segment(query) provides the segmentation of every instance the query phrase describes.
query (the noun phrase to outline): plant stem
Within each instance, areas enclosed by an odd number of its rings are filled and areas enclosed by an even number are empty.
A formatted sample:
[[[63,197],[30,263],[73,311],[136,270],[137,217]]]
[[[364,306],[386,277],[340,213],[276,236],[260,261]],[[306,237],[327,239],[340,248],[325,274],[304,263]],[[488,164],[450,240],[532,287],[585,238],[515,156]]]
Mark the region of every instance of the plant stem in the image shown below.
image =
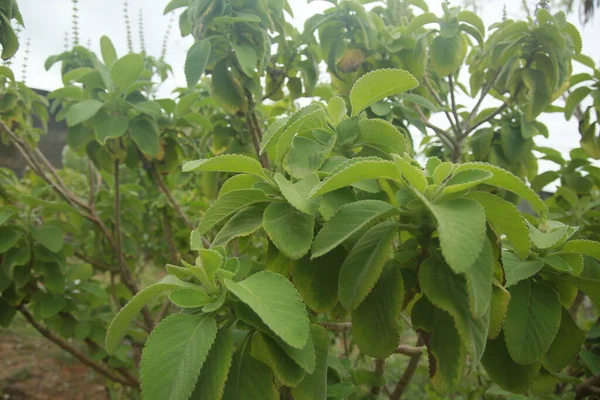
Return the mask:
[[[161,174],[153,167],[153,174],[156,181],[161,191],[167,198],[169,202],[183,221],[188,229],[192,230],[195,228],[194,225],[189,218],[184,212],[163,180]]]
[[[458,132],[458,128],[454,123],[450,114],[446,109],[446,106],[435,90],[434,90],[426,76],[425,78],[424,76],[424,82],[423,80],[424,85],[437,102],[439,106],[443,108],[443,111],[447,118],[451,126],[452,131],[454,131],[456,135]]]
[[[418,354],[412,355],[407,366],[407,367],[392,393],[389,397],[390,400],[397,400],[401,399],[402,395],[407,387],[415,372],[417,368],[419,362],[423,352],[419,352]],[[420,335],[416,345],[418,347],[424,343]]]
[[[374,372],[379,376],[383,377],[385,369],[385,359],[383,359],[379,358],[375,360],[375,370]],[[371,394],[377,396],[381,393],[382,386],[373,386],[371,389]]]
[[[326,329],[331,331],[342,332],[347,331],[352,329],[352,325],[351,322],[321,322],[318,324],[322,326]]]
[[[61,338],[37,322],[29,311],[25,306],[21,305],[18,308],[21,313],[32,326],[43,336],[55,344],[75,357],[81,362],[100,374],[109,379],[125,386],[134,387],[138,387],[140,382],[131,382],[131,380],[125,378],[115,371],[108,367],[93,360],[74,346]]]
[[[449,87],[451,103],[451,108],[453,115],[455,119],[456,131],[455,131],[457,136],[461,135],[460,128],[461,124],[458,115],[457,111],[455,98],[453,77],[451,73],[448,76],[449,83]]]
[[[396,354],[400,354],[408,356],[415,356],[423,353],[423,351],[427,348],[424,346],[414,347],[412,346],[400,344],[394,352]]]
[[[576,395],[575,400],[580,400],[592,394],[600,394],[600,374],[596,374],[596,375],[588,379],[576,387]]]

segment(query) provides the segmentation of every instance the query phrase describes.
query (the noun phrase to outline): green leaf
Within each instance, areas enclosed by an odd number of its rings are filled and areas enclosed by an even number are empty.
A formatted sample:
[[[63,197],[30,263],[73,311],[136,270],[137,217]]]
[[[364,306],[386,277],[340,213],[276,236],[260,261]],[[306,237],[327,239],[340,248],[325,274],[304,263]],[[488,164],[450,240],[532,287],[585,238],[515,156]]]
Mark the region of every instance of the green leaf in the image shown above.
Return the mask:
[[[182,172],[203,171],[211,171],[252,174],[261,178],[265,177],[261,164],[256,159],[239,154],[228,154],[206,159],[201,159],[187,162],[182,166]]]
[[[226,223],[213,240],[211,247],[218,246],[225,246],[231,240],[238,237],[248,236],[262,227],[264,208],[260,207],[249,207],[240,211],[230,219]]]
[[[0,327],[7,328],[10,324],[14,318],[17,312],[17,309],[13,307],[7,302],[0,298]],[[1,270],[0,274],[2,274]]]
[[[551,101],[552,92],[546,75],[544,71],[533,68],[530,68],[523,71],[523,82],[525,86],[529,91],[529,101],[525,108],[525,117],[527,121],[534,121],[535,119]]]
[[[291,283],[281,275],[263,270],[238,283],[228,280],[223,281],[227,288],[239,299],[250,307],[275,334],[292,347],[300,349],[307,343],[309,331],[309,322],[306,310],[298,293]]]
[[[384,265],[389,258],[392,243],[397,231],[397,226],[395,222],[383,222],[368,230],[358,241],[354,246],[343,264],[340,271],[338,285],[338,294],[341,304],[348,310],[354,310],[360,305],[372,289],[378,280],[383,269]]]
[[[101,101],[91,99],[87,99],[72,106],[68,109],[67,114],[67,124],[69,127],[74,126],[86,121],[95,116],[105,103],[99,102]]]
[[[429,23],[438,23],[439,21],[438,17],[434,13],[430,12],[426,12],[411,19],[409,23],[406,27],[406,33],[409,34]]]
[[[282,193],[285,198],[293,207],[302,212],[309,215],[315,215],[320,205],[321,199],[309,199],[309,195],[312,189],[320,182],[317,174],[310,174],[293,184],[282,175],[276,172],[274,178]]]
[[[465,361],[465,349],[464,344],[455,327],[452,317],[447,313],[433,306],[425,297],[421,297],[414,305],[411,312],[412,326],[424,336],[429,355],[429,374],[432,385],[436,391],[442,395],[447,394],[455,388],[463,376]]]
[[[163,292],[181,288],[189,288],[199,290],[198,286],[185,282],[171,275],[168,275],[160,281],[149,286],[137,293],[117,314],[109,326],[106,335],[105,348],[108,354],[114,354],[121,340],[127,332],[127,328],[129,324],[141,309],[150,301],[159,294]]]
[[[228,112],[233,114],[239,111],[246,111],[247,107],[247,100],[244,96],[242,88],[240,84],[234,80],[229,70],[228,64],[225,59],[215,66],[212,72],[211,87],[212,96],[216,102]]]
[[[466,10],[462,10],[458,15],[458,21],[465,22],[469,24],[474,26],[479,32],[483,37],[485,34],[485,27],[482,20],[478,15],[473,12]]]
[[[123,135],[127,130],[129,124],[129,120],[126,116],[120,115],[115,115],[107,113],[103,113],[100,117],[95,119],[93,124],[94,128],[95,136],[98,142],[105,144],[107,139],[112,138],[117,138]]]
[[[466,52],[466,47],[461,36],[457,35],[450,37],[446,37],[439,35],[434,38],[429,49],[431,63],[435,72],[441,76],[446,76],[451,74],[457,70],[463,62]]]
[[[528,201],[532,208],[539,214],[547,214],[548,210],[546,205],[540,197],[531,188],[527,186],[525,182],[511,173],[501,168],[487,163],[474,162],[459,165],[456,169],[455,173],[465,170],[474,169],[483,169],[493,173],[495,175],[486,181],[486,184],[498,187],[510,191]]]
[[[354,235],[367,227],[375,221],[397,214],[397,210],[389,203],[378,200],[364,200],[347,204],[340,207],[336,213],[323,227],[316,236],[312,246],[312,252],[311,259],[317,258],[331,251],[348,239]]]
[[[545,232],[539,230],[530,224],[528,224],[530,233],[530,237],[533,244],[536,248],[541,249],[548,249],[561,244],[567,239],[568,226],[560,226]]]
[[[309,257],[304,257],[291,265],[289,271],[295,286],[299,292],[306,305],[316,312],[323,313],[329,311],[338,303],[338,279],[341,266],[347,254],[343,249],[337,249],[317,259],[309,259]]]
[[[314,371],[306,374],[305,378],[296,387],[291,389],[292,397],[296,400],[325,400],[327,397],[327,380],[328,358],[328,351],[330,343],[328,332],[323,327],[316,325],[311,325],[310,330],[316,355],[316,361]]]
[[[240,66],[242,70],[247,76],[252,77],[256,72],[256,68],[258,61],[258,57],[255,51],[251,46],[245,45],[239,45],[233,44],[232,46],[236,57]]]
[[[404,304],[404,285],[400,269],[393,265],[384,270],[379,280],[372,290],[364,300],[352,313],[352,325],[353,339],[362,353],[375,358],[385,358],[392,354],[399,344],[399,327],[397,321]]]
[[[63,233],[61,229],[55,226],[47,226],[36,227],[32,227],[32,234],[33,238],[51,251],[56,253],[56,252],[60,251],[63,246]]]
[[[109,37],[104,35],[100,40],[101,52],[104,63],[107,67],[111,67],[113,63],[117,60],[118,57],[116,51],[112,42]]]
[[[186,58],[184,69],[188,88],[191,89],[195,87],[204,72],[211,53],[211,43],[207,38],[194,43],[188,51]]]
[[[347,109],[346,104],[343,98],[339,96],[333,96],[329,101],[327,105],[328,113],[334,125],[337,126],[347,115]]]
[[[352,116],[358,115],[360,111],[385,98],[390,96],[399,94],[412,89],[418,86],[417,80],[407,71],[399,69],[378,69],[380,70],[371,71],[357,79],[350,92],[350,102],[352,106]]]
[[[530,252],[531,247],[528,228],[525,219],[515,205],[495,195],[485,192],[471,192],[466,197],[476,201],[484,208],[487,218],[498,234],[503,235],[511,242],[516,253],[523,259],[527,258]]]
[[[293,260],[300,259],[309,252],[312,241],[315,217],[302,213],[287,203],[278,203],[270,203],[265,210],[263,218],[263,228],[275,246],[287,257]]]
[[[250,355],[261,361],[270,367],[280,382],[285,385],[290,387],[294,387],[305,377],[305,371],[296,364],[277,343],[275,340],[264,334],[260,333],[256,333],[252,338]]]
[[[274,141],[279,138],[285,129],[290,118],[285,117],[277,119],[270,124],[264,134],[262,140],[260,144],[260,154],[262,155],[266,148]]]
[[[419,195],[434,216],[437,222],[441,248],[444,258],[455,273],[463,273],[469,270],[479,255],[486,239],[486,218],[484,210],[477,202],[467,199],[455,199],[437,204],[431,203]]]
[[[581,53],[583,46],[582,38],[580,33],[578,29],[571,23],[568,21],[562,30],[562,32],[570,36],[573,43],[574,50],[577,55]]]
[[[592,89],[586,86],[582,86],[572,91],[569,95],[567,99],[565,104],[564,111],[565,119],[570,120],[573,114],[575,109],[581,102],[586,97],[591,93]]]
[[[249,353],[244,351],[244,347],[235,353],[223,395],[222,400],[279,400],[279,393],[275,385],[274,379],[272,371],[266,364],[251,357]]]
[[[471,169],[472,170],[459,171],[451,176],[445,184],[443,191],[444,194],[449,194],[459,192],[477,186],[493,176],[491,172],[483,170]]]
[[[561,318],[561,306],[557,292],[547,284],[529,279],[520,282],[509,289],[511,298],[504,327],[507,347],[511,357],[516,362],[523,365],[531,364],[539,361],[548,350],[558,332]]]
[[[122,90],[126,89],[137,80],[140,76],[144,67],[144,60],[141,55],[131,53],[119,59],[113,64],[110,70],[111,77],[116,86]]]
[[[578,240],[572,240],[566,243],[563,248],[560,252],[560,254],[581,254],[600,260],[600,242],[588,240],[576,239]]]
[[[65,299],[62,295],[58,295],[50,293],[44,293],[40,301],[40,305],[41,317],[45,319],[50,318],[56,315],[63,310],[67,303]]]
[[[8,207],[4,206],[5,209],[1,210],[0,211],[0,226],[2,226],[6,221],[10,220],[11,217],[16,214],[16,210],[13,210]]]
[[[173,0],[168,3],[163,12],[163,16],[164,15],[174,10],[179,8],[188,7],[190,3],[189,0]],[[206,4],[209,1],[205,1]]]
[[[159,154],[160,148],[159,132],[157,126],[145,118],[137,118],[129,122],[129,131],[131,137],[141,151],[146,154],[152,156],[156,156]]]
[[[209,353],[217,334],[217,325],[214,318],[206,315],[178,314],[164,319],[150,334],[144,348],[140,365],[140,379],[143,398],[148,400],[159,399],[163,400],[168,399],[172,400],[189,399],[194,389],[203,364]]]
[[[216,201],[211,205],[200,222],[197,230],[201,235],[213,227],[237,212],[251,205],[258,203],[271,201],[262,190],[256,189],[241,189],[239,190],[234,190],[218,197]]]
[[[184,308],[195,308],[200,307],[207,304],[211,302],[212,300],[207,294],[199,290],[185,289],[176,289],[169,293],[169,298],[172,303],[179,307]]]
[[[0,253],[4,253],[17,244],[22,235],[19,231],[9,226],[9,227],[0,228]]]
[[[411,159],[408,157],[402,157],[398,155],[394,154],[393,158],[396,165],[400,174],[401,174],[411,187],[422,193],[423,193],[428,185],[427,180],[421,168],[417,167],[411,163]]]
[[[513,361],[506,347],[504,335],[500,334],[497,338],[488,341],[482,363],[490,377],[499,386],[503,389],[515,393],[525,393],[532,385],[539,372],[541,366],[541,362],[535,362],[531,364],[525,365],[518,364]]]
[[[319,169],[323,164],[335,145],[336,137],[327,132],[321,131],[313,131],[316,133],[323,133],[329,137],[328,141],[324,139],[318,141],[313,139],[301,136],[295,136],[283,160],[283,167],[290,175],[298,179],[303,178]],[[308,153],[311,157],[306,157]]]
[[[577,356],[581,350],[586,337],[586,332],[580,329],[566,309],[562,308],[561,322],[559,330],[549,349],[543,358],[543,366],[549,371],[557,373],[570,364]]]
[[[510,294],[508,291],[498,284],[494,284],[492,291],[492,295],[490,307],[490,323],[488,331],[488,339],[494,339],[499,335],[503,326],[510,300]]]
[[[468,352],[472,357],[473,369],[478,365],[484,353],[490,316],[489,312],[478,318],[472,316],[467,286],[463,276],[454,274],[438,256],[430,256],[419,266],[419,283],[422,290],[432,304],[451,315],[461,338]]]
[[[472,267],[465,273],[466,285],[469,296],[469,304],[472,316],[475,318],[480,318],[485,314],[490,306],[492,294],[494,266],[493,252],[489,241],[486,241],[481,252]]]
[[[502,258],[506,281],[505,287],[512,286],[523,280],[531,277],[538,273],[543,268],[544,264],[541,260],[523,261],[515,254],[506,250],[502,252]]]
[[[190,399],[221,399],[232,363],[234,348],[231,331],[228,329],[221,329],[217,334],[216,338],[201,369],[200,375]]]
[[[399,181],[401,177],[395,165],[392,161],[385,160],[373,157],[362,158],[358,157],[349,160],[339,165],[318,185],[312,191],[309,197],[316,197],[344,187],[348,186],[366,179],[390,179]]]
[[[260,178],[254,175],[246,174],[239,174],[233,176],[225,181],[219,192],[219,196],[234,190],[244,189],[248,189],[252,188],[254,184],[262,181]]]
[[[358,136],[354,143],[355,146],[364,146],[378,150],[386,154],[395,154],[402,155],[406,152],[407,146],[405,136],[392,124],[382,119],[364,119],[359,121],[359,131]]]

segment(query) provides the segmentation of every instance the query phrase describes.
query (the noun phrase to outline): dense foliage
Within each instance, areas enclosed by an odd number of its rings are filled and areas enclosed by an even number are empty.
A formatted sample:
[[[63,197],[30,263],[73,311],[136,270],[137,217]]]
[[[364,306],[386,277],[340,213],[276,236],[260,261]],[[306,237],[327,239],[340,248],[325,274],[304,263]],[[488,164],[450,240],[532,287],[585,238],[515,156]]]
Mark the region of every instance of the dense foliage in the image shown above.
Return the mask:
[[[164,13],[178,11],[181,34],[195,38],[184,67],[188,87],[175,90],[173,98],[157,97],[157,86],[169,76],[170,65],[145,53],[118,55],[109,37],[100,38],[101,55],[79,45],[47,60],[46,69],[59,63],[64,85],[44,98],[16,80],[9,67],[1,66],[0,137],[20,152],[30,167],[22,178],[5,169],[0,176],[0,325],[8,326],[18,312],[43,335],[106,378],[109,388],[127,398],[161,399],[292,399],[429,397],[494,398],[583,398],[600,392],[600,234],[600,169],[591,161],[600,157],[598,127],[600,75],[592,60],[582,54],[581,36],[562,14],[539,8],[534,20],[502,20],[486,28],[475,13],[445,4],[438,16],[422,0],[340,1],[306,21],[302,33],[291,23],[293,14],[286,0],[172,0]],[[537,119],[543,112],[559,112],[579,120],[579,131],[570,134],[582,144],[566,160],[557,150],[535,146],[536,135],[549,136],[549,128]],[[69,125],[62,169],[55,169],[36,147],[49,114]],[[3,1],[0,11],[3,51],[16,50],[9,19],[21,20],[14,1]],[[538,173],[538,159],[552,161],[558,169]],[[538,194],[552,182],[557,190],[544,201]],[[573,74],[573,61],[588,66],[590,73]],[[427,357],[429,378],[427,383],[417,365]],[[439,113],[448,126],[438,126],[429,120]],[[498,105],[482,109],[493,98]]]

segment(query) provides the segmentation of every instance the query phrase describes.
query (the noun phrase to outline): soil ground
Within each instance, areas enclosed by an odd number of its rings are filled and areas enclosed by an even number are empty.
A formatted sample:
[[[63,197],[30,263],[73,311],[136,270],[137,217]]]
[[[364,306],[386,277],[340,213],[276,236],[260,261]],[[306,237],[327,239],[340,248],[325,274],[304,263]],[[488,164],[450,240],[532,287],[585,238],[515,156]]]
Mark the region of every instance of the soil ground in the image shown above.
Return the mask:
[[[10,329],[0,329],[0,400],[109,400],[108,396],[103,385],[103,380],[90,369],[52,343],[42,337],[38,333],[23,323],[12,324]]]

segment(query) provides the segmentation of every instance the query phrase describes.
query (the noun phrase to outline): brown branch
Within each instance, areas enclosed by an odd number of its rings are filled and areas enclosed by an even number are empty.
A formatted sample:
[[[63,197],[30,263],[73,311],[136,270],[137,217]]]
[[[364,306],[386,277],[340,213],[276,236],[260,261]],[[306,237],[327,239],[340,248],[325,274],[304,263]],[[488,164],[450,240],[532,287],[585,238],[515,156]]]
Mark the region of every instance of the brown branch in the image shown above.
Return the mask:
[[[498,70],[494,75],[492,79],[483,87],[479,98],[472,110],[467,117],[463,122],[462,127],[464,130],[468,129],[468,125],[469,125],[471,121],[477,113],[484,99],[487,95],[491,89],[497,78],[501,70]],[[463,138],[467,136],[464,134],[461,137]]]
[[[473,131],[483,124],[490,121],[505,110],[508,106],[508,104],[506,101],[492,113],[488,116],[482,120],[473,125],[466,129],[465,130],[461,136],[460,139],[464,139],[466,137]]]
[[[122,280],[126,287],[135,295],[139,290],[136,282],[133,278],[129,269],[125,258],[123,254],[122,247],[121,222],[120,195],[120,174],[119,170],[120,164],[119,160],[115,158],[114,165],[114,243],[114,247],[119,271],[120,271]],[[142,313],[147,329],[151,331],[154,326],[154,322],[147,307],[143,307]]]
[[[445,131],[438,127],[430,123],[418,105],[416,105],[416,110],[422,123],[427,127],[433,130],[440,139],[452,152],[455,148],[455,139]]]
[[[375,373],[379,376],[383,377],[385,369],[385,359],[384,359],[379,358],[375,360]],[[378,396],[381,392],[382,387],[380,386],[373,386],[371,389],[371,394]]]
[[[95,361],[68,342],[59,337],[48,329],[37,322],[25,306],[22,305],[17,308],[24,316],[29,323],[43,336],[78,359],[78,360],[103,376],[122,385],[132,387],[138,387],[138,384],[135,384],[107,366],[106,366]]]
[[[194,225],[189,218],[183,211],[181,207],[174,197],[170,190],[166,185],[160,173],[153,167],[153,174],[156,181],[161,191],[167,198],[169,202],[183,221],[188,229],[192,230],[195,228]]]
[[[106,264],[96,260],[94,260],[78,252],[74,252],[74,256],[91,265],[103,271],[116,271],[116,269]]]
[[[460,135],[460,128],[461,124],[458,115],[456,105],[454,89],[454,85],[453,78],[452,74],[449,74],[448,77],[449,83],[449,87],[451,103],[451,107],[452,113],[455,119],[456,131],[457,136]]]
[[[137,377],[136,377],[128,370],[123,367],[115,368],[115,370],[119,372],[122,376],[130,382],[132,387],[139,387],[140,383]],[[85,340],[85,342],[92,351],[97,351],[101,350],[100,346],[87,337]],[[108,357],[103,358],[103,363],[107,364]]]
[[[400,354],[408,356],[413,356],[417,355],[422,354],[424,350],[426,350],[425,346],[416,347],[400,344],[394,351],[395,354]]]
[[[592,394],[600,394],[600,374],[597,374],[578,385],[575,390],[576,392],[576,396],[575,400],[579,400],[583,399]]]
[[[406,369],[400,379],[391,395],[389,397],[390,400],[399,400],[407,387],[415,372],[418,366],[418,364],[422,355],[422,352],[417,353],[419,354],[412,355],[410,359]],[[423,345],[423,341],[420,335],[416,345],[418,347]]]
[[[433,88],[427,77],[424,77],[424,78],[423,82],[425,87],[427,88],[429,92],[434,98],[440,107],[442,107],[442,110],[446,116],[451,126],[452,131],[453,131],[458,134],[458,127],[454,125],[452,118],[450,114],[446,109],[446,106],[438,94]]]
[[[342,322],[338,323],[334,322],[321,322],[318,324],[322,326],[326,329],[331,331],[342,332],[347,331],[352,329],[352,323],[350,322]]]

